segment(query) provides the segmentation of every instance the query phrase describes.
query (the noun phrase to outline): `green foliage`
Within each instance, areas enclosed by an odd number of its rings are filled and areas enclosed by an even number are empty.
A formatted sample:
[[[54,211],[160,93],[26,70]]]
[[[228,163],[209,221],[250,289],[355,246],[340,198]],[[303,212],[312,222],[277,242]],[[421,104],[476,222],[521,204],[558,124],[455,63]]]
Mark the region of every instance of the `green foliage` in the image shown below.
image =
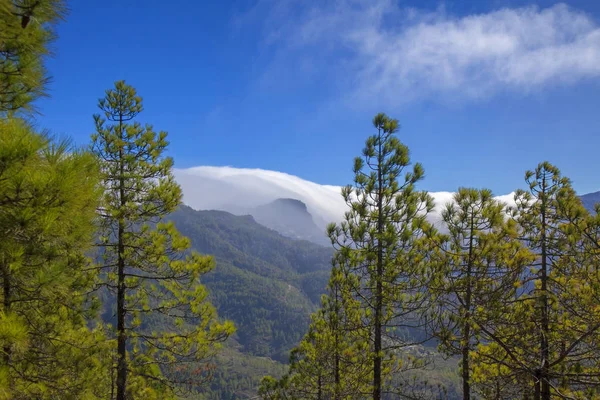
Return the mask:
[[[105,395],[107,386],[102,366],[103,336],[100,328],[88,329],[86,319],[92,311],[86,303],[87,293],[91,290],[94,274],[84,253],[90,246],[94,228],[95,211],[99,200],[97,165],[93,156],[75,149],[66,142],[54,141],[46,136],[35,133],[31,127],[19,119],[0,120],[0,231],[3,239],[0,243],[0,278],[2,285],[0,312],[0,343],[2,357],[0,364],[0,398],[24,399],[85,398]]]
[[[263,399],[356,399],[361,398],[370,391],[371,371],[369,359],[369,342],[368,331],[361,328],[359,305],[356,301],[343,298],[344,285],[346,281],[340,270],[334,266],[328,287],[327,294],[323,296],[321,309],[312,316],[312,322],[307,333],[301,342],[291,353],[289,372],[278,381],[268,377],[263,378],[259,392]]]
[[[482,324],[489,324],[495,320],[506,304],[513,297],[524,267],[532,260],[531,253],[518,242],[514,223],[505,219],[505,205],[492,198],[492,191],[460,188],[442,212],[442,219],[448,232],[440,244],[440,268],[428,289],[436,294],[437,309],[432,320],[435,336],[439,339],[442,350],[448,354],[461,356],[461,367],[464,399],[471,399],[471,354],[475,349],[480,340],[481,333],[478,326]]]
[[[475,377],[484,395],[514,398],[527,394],[537,399],[549,399],[556,396],[575,398],[596,398],[600,375],[598,369],[598,286],[597,264],[587,251],[592,242],[582,236],[583,226],[592,221],[572,189],[569,180],[561,176],[560,171],[550,163],[543,163],[525,175],[530,190],[516,192],[516,206],[511,215],[517,225],[520,238],[536,256],[521,276],[511,300],[505,302],[492,324],[482,324],[480,328],[492,341],[481,345],[475,354],[476,370]]]
[[[31,109],[31,102],[43,95],[48,78],[43,62],[45,56],[49,54],[49,45],[55,37],[54,28],[56,24],[65,14],[64,0],[0,0],[0,115],[10,112],[22,111],[24,109]]]
[[[200,368],[197,363],[210,361],[224,340],[235,331],[231,322],[219,323],[216,310],[208,300],[208,292],[200,282],[200,277],[214,268],[214,262],[211,257],[188,251],[191,242],[177,231],[173,223],[161,221],[181,203],[181,190],[174,180],[171,170],[173,159],[163,156],[167,145],[166,132],[155,132],[150,124],[144,126],[132,120],[143,110],[142,101],[133,88],[119,80],[113,90],[107,90],[105,98],[98,102],[104,116],[95,115],[96,133],[92,137],[92,147],[101,163],[105,190],[101,210],[101,236],[100,245],[103,250],[104,285],[116,296],[117,327],[116,331],[117,369],[116,386],[118,399],[125,398],[127,372],[132,372],[133,376],[173,390],[197,386],[210,377],[210,368]],[[157,320],[164,329],[156,329]]]

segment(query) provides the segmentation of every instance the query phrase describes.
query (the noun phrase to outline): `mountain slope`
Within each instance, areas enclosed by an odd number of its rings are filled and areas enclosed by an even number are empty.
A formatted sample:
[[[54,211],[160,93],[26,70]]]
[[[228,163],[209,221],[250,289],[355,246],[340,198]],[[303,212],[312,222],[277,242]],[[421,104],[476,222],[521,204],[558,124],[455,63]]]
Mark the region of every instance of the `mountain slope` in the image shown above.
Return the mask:
[[[235,340],[239,344],[241,352],[257,356],[266,356],[286,363],[291,348],[298,343],[307,328],[310,313],[318,307],[320,296],[323,292],[329,275],[332,250],[306,241],[291,240],[259,224],[251,216],[237,216],[221,211],[199,211],[183,206],[169,217],[176,225],[180,232],[190,238],[193,250],[215,256],[217,267],[203,279],[210,291],[215,304],[221,317],[233,320],[238,328]]]
[[[591,212],[595,212],[595,204],[600,203],[600,191],[596,192],[595,192],[582,195],[580,198],[585,208]]]

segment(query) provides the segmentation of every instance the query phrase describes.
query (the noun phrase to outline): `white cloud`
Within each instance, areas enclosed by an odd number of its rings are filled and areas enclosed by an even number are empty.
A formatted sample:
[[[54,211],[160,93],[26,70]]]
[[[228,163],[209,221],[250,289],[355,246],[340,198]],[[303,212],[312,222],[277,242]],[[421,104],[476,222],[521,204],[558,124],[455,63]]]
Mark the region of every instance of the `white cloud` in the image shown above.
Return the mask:
[[[600,27],[590,16],[562,4],[543,9],[537,7],[505,8],[483,14],[460,16],[449,15],[442,7],[433,12],[402,8],[393,0],[340,0],[304,3],[297,0],[260,1],[260,15],[264,30],[265,46],[275,49],[274,63],[265,75],[270,79],[290,78],[290,70],[301,76],[306,65],[311,65],[309,80],[317,73],[328,74],[339,87],[340,96],[353,103],[381,103],[393,105],[421,98],[443,98],[454,100],[488,97],[503,91],[527,92],[551,85],[566,84],[600,76]]]
[[[187,169],[175,169],[175,177],[182,187],[184,195],[184,203],[195,209],[214,209],[223,210],[239,214],[250,208],[265,204],[279,198],[293,198],[303,201],[318,223],[323,226],[332,221],[339,221],[343,216],[345,204],[340,193],[341,188],[336,186],[322,185],[313,182],[307,181],[295,176],[280,172],[258,169],[247,169],[228,167],[199,166]]]
[[[268,203],[278,198],[293,198],[303,201],[314,218],[316,223],[323,229],[328,222],[340,222],[347,208],[340,193],[341,187],[337,186],[317,184],[286,173],[259,169],[251,169],[227,167],[200,166],[186,169],[175,169],[175,175],[176,179],[183,189],[184,203],[197,210],[214,209],[227,211],[237,214],[244,214],[247,209]],[[431,220],[437,224],[440,220],[439,213],[443,206],[452,199],[453,193],[449,192],[430,192],[436,203],[436,210],[431,216]],[[512,205],[512,194],[496,197]]]

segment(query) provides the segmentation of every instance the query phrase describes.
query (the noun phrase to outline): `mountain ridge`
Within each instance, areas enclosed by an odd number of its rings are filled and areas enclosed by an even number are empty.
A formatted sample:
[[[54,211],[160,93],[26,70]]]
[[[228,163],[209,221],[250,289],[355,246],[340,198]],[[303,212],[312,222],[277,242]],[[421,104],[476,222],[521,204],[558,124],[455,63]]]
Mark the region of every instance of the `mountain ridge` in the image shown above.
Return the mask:
[[[324,229],[319,228],[316,223],[306,204],[301,200],[293,198],[278,198],[267,204],[256,207],[248,212],[255,217],[257,222],[274,230],[290,238],[306,240],[325,246],[330,244]]]
[[[582,203],[587,210],[591,212],[595,212],[595,206],[596,204],[600,203],[600,191],[596,191],[598,192],[593,192],[589,193],[579,196],[582,202]]]

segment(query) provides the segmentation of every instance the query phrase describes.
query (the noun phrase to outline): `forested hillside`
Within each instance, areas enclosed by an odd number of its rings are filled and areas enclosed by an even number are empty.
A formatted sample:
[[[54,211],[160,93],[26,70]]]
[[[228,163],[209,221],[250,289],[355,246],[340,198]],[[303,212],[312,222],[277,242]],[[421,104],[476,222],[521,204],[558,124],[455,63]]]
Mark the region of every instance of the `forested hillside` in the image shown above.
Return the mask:
[[[203,280],[210,290],[220,315],[235,322],[238,329],[236,336],[243,352],[259,356],[267,356],[281,362],[287,362],[289,351],[298,342],[308,325],[310,313],[316,309],[327,282],[331,266],[332,249],[304,241],[293,240],[260,225],[251,216],[237,216],[221,211],[196,211],[183,205],[169,217],[183,234],[190,238],[193,249],[202,253],[214,255],[218,267]]]

